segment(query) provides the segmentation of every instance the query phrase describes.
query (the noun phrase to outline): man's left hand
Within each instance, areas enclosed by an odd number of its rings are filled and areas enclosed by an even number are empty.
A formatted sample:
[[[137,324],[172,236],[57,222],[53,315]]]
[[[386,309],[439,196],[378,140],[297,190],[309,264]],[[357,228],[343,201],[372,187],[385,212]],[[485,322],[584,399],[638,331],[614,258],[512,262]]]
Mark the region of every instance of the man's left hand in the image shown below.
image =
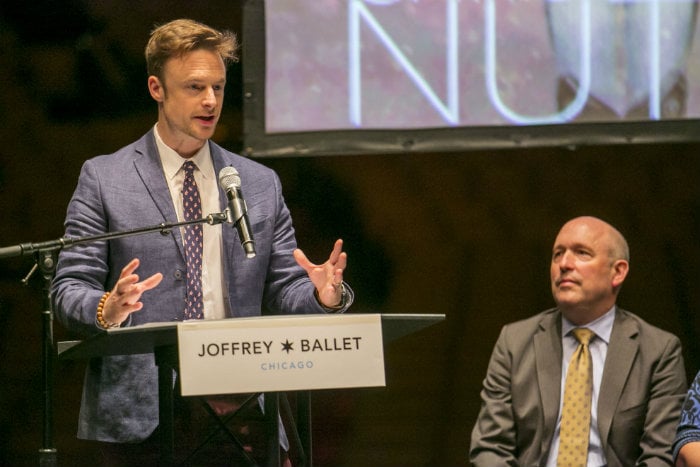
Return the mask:
[[[293,253],[297,262],[307,273],[310,279],[316,288],[318,299],[322,305],[328,308],[334,308],[340,306],[342,299],[342,292],[343,272],[347,263],[347,254],[342,251],[343,239],[338,239],[335,243],[332,251],[327,261],[320,265],[312,264],[301,249],[296,249]]]

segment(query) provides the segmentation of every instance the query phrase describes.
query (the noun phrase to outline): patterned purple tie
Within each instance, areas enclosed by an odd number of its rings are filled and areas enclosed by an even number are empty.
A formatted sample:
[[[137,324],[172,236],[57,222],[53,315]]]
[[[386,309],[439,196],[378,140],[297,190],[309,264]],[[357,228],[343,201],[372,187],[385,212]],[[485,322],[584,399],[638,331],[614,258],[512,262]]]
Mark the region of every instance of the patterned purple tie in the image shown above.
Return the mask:
[[[184,242],[187,270],[186,299],[184,313],[184,319],[203,319],[202,283],[201,281],[202,265],[203,239],[202,223],[184,226]],[[183,184],[183,216],[185,221],[201,219],[202,215],[200,196],[194,177],[195,164],[187,160],[183,165],[185,176]]]

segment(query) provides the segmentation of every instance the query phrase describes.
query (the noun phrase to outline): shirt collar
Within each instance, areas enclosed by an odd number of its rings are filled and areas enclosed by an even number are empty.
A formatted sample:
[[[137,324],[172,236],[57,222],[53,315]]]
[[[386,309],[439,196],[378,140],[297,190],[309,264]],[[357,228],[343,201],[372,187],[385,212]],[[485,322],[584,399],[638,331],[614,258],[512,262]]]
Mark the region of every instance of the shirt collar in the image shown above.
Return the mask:
[[[172,180],[178,173],[186,159],[182,157],[174,150],[165,144],[158,133],[157,125],[154,125],[154,136],[165,175],[168,180]],[[205,179],[214,178],[214,169],[210,154],[210,145],[207,143],[190,159],[197,167]]]
[[[602,340],[607,344],[609,343],[615,316],[615,304],[613,307],[600,317],[584,326],[576,326],[568,320],[562,315],[562,336],[568,336],[571,330],[577,327],[584,327],[593,331],[598,338]]]

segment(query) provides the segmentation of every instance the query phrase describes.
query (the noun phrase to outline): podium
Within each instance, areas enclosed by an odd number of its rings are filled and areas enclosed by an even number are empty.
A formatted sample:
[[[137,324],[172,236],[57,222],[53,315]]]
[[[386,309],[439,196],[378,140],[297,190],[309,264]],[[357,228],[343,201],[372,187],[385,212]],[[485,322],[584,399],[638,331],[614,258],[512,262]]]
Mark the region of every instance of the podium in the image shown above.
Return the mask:
[[[174,402],[173,373],[178,371],[180,361],[178,328],[182,323],[177,322],[153,323],[131,327],[110,329],[82,341],[60,341],[57,347],[59,360],[83,360],[109,356],[153,353],[158,370],[159,418],[160,442],[160,466],[175,466],[174,425]],[[383,345],[445,320],[445,314],[395,314],[365,315],[349,313],[341,315],[282,315],[287,319],[293,320],[295,324],[303,326],[306,321],[323,316],[334,316],[336,320],[350,319],[365,316],[379,318],[381,325],[381,338]],[[302,466],[312,466],[311,412],[309,391],[314,387],[297,390],[297,417],[288,414],[294,421],[291,429],[292,441],[299,446]],[[286,390],[264,391],[265,431],[269,465],[279,466],[280,459],[279,444],[280,394]],[[261,323],[273,317],[257,317],[253,318],[235,318],[206,323],[210,326],[219,323],[223,326],[234,321],[250,324]],[[289,405],[284,395],[283,406],[290,413]],[[339,388],[348,386],[333,386]]]

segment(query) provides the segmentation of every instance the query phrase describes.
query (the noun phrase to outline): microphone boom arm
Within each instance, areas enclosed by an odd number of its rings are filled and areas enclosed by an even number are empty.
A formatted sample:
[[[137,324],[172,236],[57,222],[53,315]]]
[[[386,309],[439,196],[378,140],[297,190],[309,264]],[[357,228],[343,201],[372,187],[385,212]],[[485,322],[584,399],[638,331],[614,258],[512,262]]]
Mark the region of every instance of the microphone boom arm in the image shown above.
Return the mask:
[[[168,223],[162,223],[157,225],[116,232],[110,232],[89,236],[75,238],[65,237],[54,240],[36,243],[27,243],[6,247],[0,248],[0,259],[28,255],[43,251],[55,251],[70,247],[74,245],[104,240],[108,240],[159,231],[163,235],[168,235],[173,228],[194,224],[205,223],[212,225],[216,225],[225,222],[231,222],[226,211],[222,213],[213,213],[203,218],[187,221]]]

